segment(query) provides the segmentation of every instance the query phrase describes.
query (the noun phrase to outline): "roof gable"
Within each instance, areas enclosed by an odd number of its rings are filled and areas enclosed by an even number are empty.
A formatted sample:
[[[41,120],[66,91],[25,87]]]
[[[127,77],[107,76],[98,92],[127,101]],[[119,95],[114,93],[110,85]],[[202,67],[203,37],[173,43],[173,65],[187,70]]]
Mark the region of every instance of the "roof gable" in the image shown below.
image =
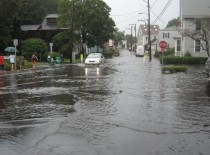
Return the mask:
[[[150,34],[153,35],[158,35],[160,30],[159,26],[157,25],[150,25]],[[143,35],[148,35],[148,25],[140,25],[140,31],[142,34]]]

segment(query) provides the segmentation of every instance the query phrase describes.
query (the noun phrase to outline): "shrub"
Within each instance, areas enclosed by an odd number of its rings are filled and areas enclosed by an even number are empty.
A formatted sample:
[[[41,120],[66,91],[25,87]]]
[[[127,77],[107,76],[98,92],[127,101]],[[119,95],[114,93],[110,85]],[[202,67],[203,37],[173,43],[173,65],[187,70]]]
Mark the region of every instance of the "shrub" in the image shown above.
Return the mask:
[[[43,60],[47,61],[47,59],[48,55],[55,60],[56,60],[56,57],[60,57],[61,54],[57,52],[49,52],[43,55]]]
[[[172,65],[168,66],[163,66],[162,71],[162,72],[166,72],[167,71],[171,73],[178,72],[186,72],[187,70],[187,66],[177,66]]]
[[[164,52],[164,55],[170,56],[174,56],[175,50],[174,48],[168,48],[166,52]]]
[[[104,52],[102,53],[106,59],[111,58],[112,58],[112,57],[114,53],[110,52]]]
[[[187,52],[188,53],[185,53],[184,57],[192,57],[191,53]]]
[[[42,53],[42,54],[46,52],[48,48],[47,42],[46,44],[42,39],[36,38],[30,38],[25,40],[22,43],[22,55],[26,58],[24,59],[30,60],[33,53],[36,52],[38,54]]]
[[[4,70],[8,70],[7,71],[11,70],[11,65],[9,60],[5,60],[7,61],[4,61]],[[32,68],[32,64],[31,61],[29,61],[25,60],[24,63],[23,69]],[[16,70],[20,69],[19,62],[19,58],[17,55],[16,64]]]

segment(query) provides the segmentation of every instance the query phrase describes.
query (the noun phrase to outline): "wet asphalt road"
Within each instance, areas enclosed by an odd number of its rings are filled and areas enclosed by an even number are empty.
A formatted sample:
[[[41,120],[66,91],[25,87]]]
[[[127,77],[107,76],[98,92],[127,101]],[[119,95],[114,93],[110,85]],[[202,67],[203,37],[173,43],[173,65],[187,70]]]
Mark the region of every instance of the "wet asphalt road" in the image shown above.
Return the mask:
[[[86,67],[82,64],[68,65],[42,68],[18,73],[0,76],[0,155],[208,155],[210,151],[210,87],[205,78],[202,74],[203,66],[191,66],[187,73],[167,74],[161,74],[161,66],[158,60],[154,59],[150,62],[145,58],[140,58],[125,50],[117,57],[106,60],[105,65],[97,67]]]

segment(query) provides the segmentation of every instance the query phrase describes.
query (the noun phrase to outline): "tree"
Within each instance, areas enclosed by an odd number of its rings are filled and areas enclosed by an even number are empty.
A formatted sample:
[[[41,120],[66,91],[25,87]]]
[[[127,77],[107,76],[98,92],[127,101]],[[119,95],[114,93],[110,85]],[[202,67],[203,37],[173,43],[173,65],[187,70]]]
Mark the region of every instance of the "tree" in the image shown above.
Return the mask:
[[[197,42],[203,50],[207,52],[208,58],[210,55],[209,51],[210,31],[210,19],[198,19],[200,20],[196,20],[196,28],[191,28],[183,30],[182,34],[183,36],[191,38],[193,40],[197,41]]]
[[[15,39],[12,36],[12,34],[14,27],[13,28],[14,21],[18,16],[19,11],[21,2],[19,1],[21,0],[9,0],[11,1],[5,0],[1,0],[0,3],[0,50],[4,50],[5,47],[10,45],[12,41],[12,39]]]
[[[21,9],[19,14],[19,18],[20,22],[22,25],[35,24],[40,24],[45,16],[48,14],[55,13],[57,13],[58,4],[58,0],[25,0],[21,0]]]
[[[175,18],[169,21],[166,27],[166,28],[174,26],[179,26],[180,21],[179,17],[177,18]]]
[[[132,49],[132,48],[135,43],[136,41],[137,43],[137,38],[134,37],[128,34],[125,36],[125,37],[127,41],[128,45],[128,48],[132,50],[136,50],[134,49]],[[136,47],[135,46],[135,48],[136,48]]]
[[[66,27],[70,28],[70,32],[72,29],[74,33],[74,38],[78,38],[75,40],[78,42],[82,42],[82,44],[86,43],[89,47],[91,47],[95,45],[101,45],[105,42],[108,41],[109,38],[113,38],[114,27],[115,25],[114,21],[109,17],[111,9],[110,8],[103,0],[90,0],[78,1],[70,0],[72,1],[66,0],[59,0],[59,18],[58,22],[60,27]]]
[[[1,0],[0,3],[0,50],[2,50],[7,46],[11,46],[12,44],[12,39],[20,39],[21,37],[21,33],[20,26],[26,24],[40,24],[45,16],[50,13],[57,13],[58,1],[58,0],[6,0]]]
[[[115,28],[114,38],[115,46],[118,46],[119,44],[121,45],[124,43],[121,41],[125,40],[125,36],[124,32],[120,32],[118,28]]]

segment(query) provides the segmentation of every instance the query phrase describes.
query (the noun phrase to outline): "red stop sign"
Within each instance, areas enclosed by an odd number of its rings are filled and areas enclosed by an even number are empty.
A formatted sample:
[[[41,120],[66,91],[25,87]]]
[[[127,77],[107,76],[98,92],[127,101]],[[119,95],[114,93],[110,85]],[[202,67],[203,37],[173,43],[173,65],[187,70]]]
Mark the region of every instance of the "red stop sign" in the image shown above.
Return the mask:
[[[167,42],[165,41],[160,41],[159,46],[161,49],[165,49],[167,46]]]

